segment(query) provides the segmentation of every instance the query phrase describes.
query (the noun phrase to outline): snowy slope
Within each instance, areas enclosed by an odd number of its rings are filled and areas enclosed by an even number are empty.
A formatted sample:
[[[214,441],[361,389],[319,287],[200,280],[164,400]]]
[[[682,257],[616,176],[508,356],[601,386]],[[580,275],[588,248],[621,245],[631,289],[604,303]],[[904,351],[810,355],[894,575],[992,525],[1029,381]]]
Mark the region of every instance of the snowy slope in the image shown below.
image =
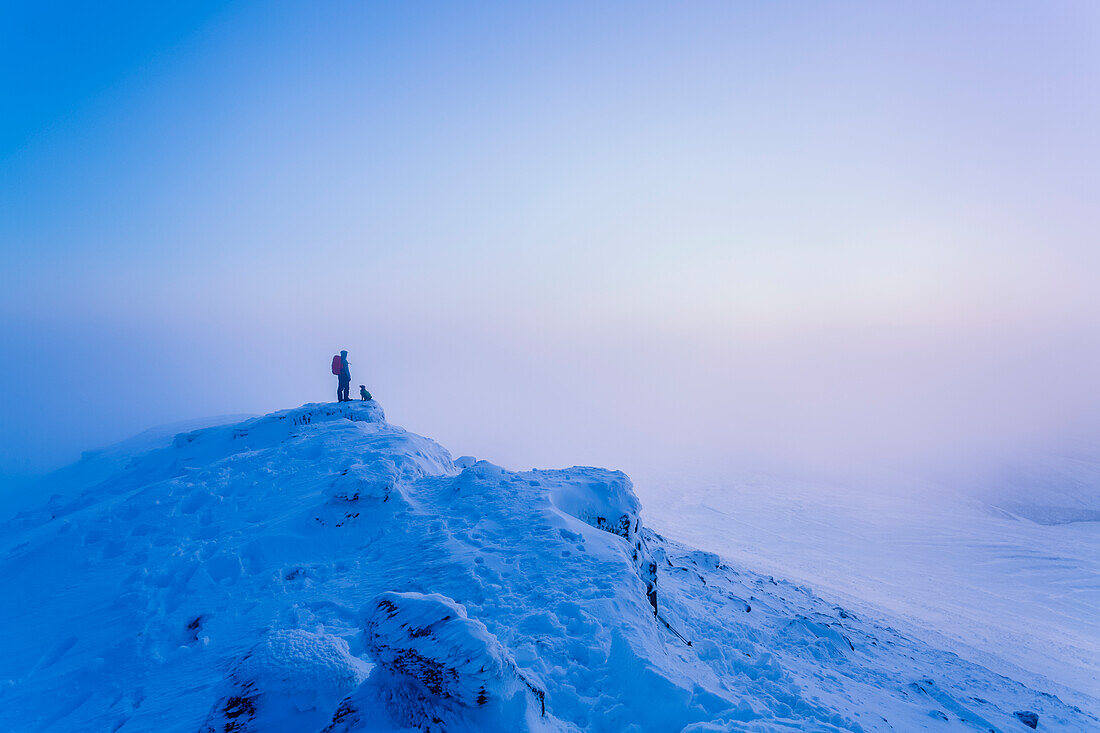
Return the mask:
[[[639,502],[624,474],[597,468],[512,473],[486,462],[456,461],[438,444],[389,424],[376,402],[313,405],[179,435],[167,446],[136,452],[109,476],[69,469],[74,490],[3,525],[0,536],[0,731],[516,731],[1029,730],[1017,712],[1033,711],[1041,730],[1100,731],[1095,707],[1080,707],[893,630],[888,621],[855,614],[797,585],[764,576],[670,541],[641,526]]]
[[[80,461],[44,476],[19,481],[11,486],[0,485],[0,518],[7,518],[11,513],[34,507],[42,502],[38,497],[67,496],[107,478],[122,469],[135,454],[169,445],[174,437],[179,433],[212,426],[241,422],[255,415],[240,414],[215,416],[172,423],[155,427],[109,447],[83,452]]]
[[[981,496],[992,506],[1037,523],[1050,525],[1100,521],[1100,455],[1096,442],[1070,441],[1041,450],[1022,451],[987,468],[978,475],[963,478],[977,487]]]
[[[1046,524],[1008,513],[959,490],[958,484],[933,486],[915,478],[886,471],[863,487],[849,479],[800,478],[787,473],[742,471],[737,479],[716,479],[682,473],[642,483],[641,491],[652,528],[756,570],[811,584],[817,592],[830,594],[852,610],[889,616],[892,624],[1006,674],[1092,709],[1100,689],[1100,522]]]

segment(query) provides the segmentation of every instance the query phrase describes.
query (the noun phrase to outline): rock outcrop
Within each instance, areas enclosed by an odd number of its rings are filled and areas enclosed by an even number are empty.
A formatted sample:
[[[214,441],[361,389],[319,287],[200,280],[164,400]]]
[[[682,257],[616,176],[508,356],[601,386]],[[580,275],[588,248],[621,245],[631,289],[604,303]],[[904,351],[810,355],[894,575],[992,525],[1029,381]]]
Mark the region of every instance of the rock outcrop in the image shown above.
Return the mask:
[[[545,729],[545,693],[519,672],[514,661],[482,622],[468,618],[464,607],[439,594],[402,593],[388,592],[380,595],[366,608],[363,633],[365,646],[376,667],[362,688],[341,703],[327,732],[336,733],[377,730],[410,729],[428,732],[524,731]]]

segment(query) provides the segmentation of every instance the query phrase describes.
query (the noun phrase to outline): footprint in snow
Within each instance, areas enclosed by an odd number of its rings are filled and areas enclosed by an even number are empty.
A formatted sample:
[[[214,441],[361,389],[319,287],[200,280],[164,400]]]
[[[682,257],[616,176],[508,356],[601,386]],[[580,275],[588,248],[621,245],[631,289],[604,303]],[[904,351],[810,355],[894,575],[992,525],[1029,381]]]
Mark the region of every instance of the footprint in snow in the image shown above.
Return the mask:
[[[40,659],[38,663],[32,671],[32,674],[42,669],[48,668],[59,662],[72,648],[78,642],[78,636],[72,635],[67,637],[54,646],[49,652]]]

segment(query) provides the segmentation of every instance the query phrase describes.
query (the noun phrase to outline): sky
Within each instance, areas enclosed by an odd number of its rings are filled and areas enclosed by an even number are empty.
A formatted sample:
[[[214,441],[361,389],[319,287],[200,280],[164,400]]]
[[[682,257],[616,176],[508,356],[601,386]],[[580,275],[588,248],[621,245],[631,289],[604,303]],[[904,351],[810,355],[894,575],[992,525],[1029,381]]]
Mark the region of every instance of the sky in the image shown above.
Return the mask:
[[[355,387],[365,383],[397,424],[511,468],[595,463],[644,477],[687,464],[720,471],[754,459],[859,462],[995,450],[1095,431],[1100,399],[1100,206],[1100,8],[1094,2],[999,2],[386,3],[2,3],[0,30],[0,482],[21,491],[25,481],[154,425],[214,415],[260,413],[335,397],[330,356],[347,348]]]

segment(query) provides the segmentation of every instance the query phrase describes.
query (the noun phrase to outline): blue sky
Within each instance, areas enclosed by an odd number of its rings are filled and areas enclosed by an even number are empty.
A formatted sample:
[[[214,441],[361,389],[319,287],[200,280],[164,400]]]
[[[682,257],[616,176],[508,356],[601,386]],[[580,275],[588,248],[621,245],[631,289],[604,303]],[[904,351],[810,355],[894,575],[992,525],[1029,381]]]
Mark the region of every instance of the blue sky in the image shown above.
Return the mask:
[[[1094,3],[605,3],[439,4],[200,3],[5,4],[0,25],[0,410],[0,473],[14,479],[39,473],[153,424],[205,415],[259,412],[332,397],[327,361],[341,347],[394,420],[463,450],[516,466],[582,462],[640,468],[663,450],[676,459],[795,446],[831,452],[842,433],[855,453],[943,442],[1028,440],[1088,424],[1097,407],[1098,231],[1100,12]]]

